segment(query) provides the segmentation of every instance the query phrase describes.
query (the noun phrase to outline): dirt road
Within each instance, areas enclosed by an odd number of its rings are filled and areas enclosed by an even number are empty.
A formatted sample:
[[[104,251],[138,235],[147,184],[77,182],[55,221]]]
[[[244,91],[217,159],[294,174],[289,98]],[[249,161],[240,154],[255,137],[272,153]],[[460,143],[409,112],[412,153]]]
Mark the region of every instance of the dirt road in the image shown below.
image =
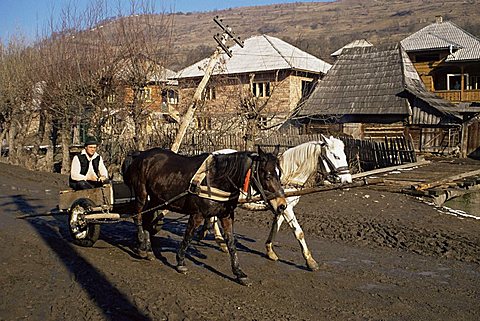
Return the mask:
[[[314,256],[322,266],[316,273],[306,270],[299,247],[290,231],[283,229],[277,240],[278,262],[268,261],[263,252],[271,213],[238,210],[236,224],[240,263],[253,282],[253,287],[244,287],[234,282],[227,255],[220,251],[211,237],[190,247],[187,258],[189,273],[183,276],[174,270],[175,252],[184,227],[185,219],[175,213],[166,219],[164,229],[152,240],[157,260],[150,262],[137,259],[133,253],[135,230],[131,222],[103,225],[100,239],[93,248],[82,248],[71,244],[65,217],[43,217],[25,220],[15,219],[20,213],[44,213],[56,206],[58,190],[66,187],[66,177],[55,174],[29,172],[20,168],[0,163],[0,298],[0,320],[480,320],[480,222],[448,215],[409,196],[361,188],[344,191],[331,191],[303,196],[295,210]]]

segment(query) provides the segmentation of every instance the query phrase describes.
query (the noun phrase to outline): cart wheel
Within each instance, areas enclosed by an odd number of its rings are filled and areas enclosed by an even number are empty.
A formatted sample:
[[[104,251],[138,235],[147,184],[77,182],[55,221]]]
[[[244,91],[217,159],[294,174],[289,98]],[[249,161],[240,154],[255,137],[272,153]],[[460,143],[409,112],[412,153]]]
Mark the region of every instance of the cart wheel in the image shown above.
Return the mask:
[[[89,223],[84,220],[84,215],[88,213],[89,208],[96,205],[89,199],[82,198],[75,201],[72,205],[69,211],[69,230],[71,235],[73,239],[73,243],[77,245],[85,247],[89,247],[93,246],[98,239],[100,234],[100,224]]]

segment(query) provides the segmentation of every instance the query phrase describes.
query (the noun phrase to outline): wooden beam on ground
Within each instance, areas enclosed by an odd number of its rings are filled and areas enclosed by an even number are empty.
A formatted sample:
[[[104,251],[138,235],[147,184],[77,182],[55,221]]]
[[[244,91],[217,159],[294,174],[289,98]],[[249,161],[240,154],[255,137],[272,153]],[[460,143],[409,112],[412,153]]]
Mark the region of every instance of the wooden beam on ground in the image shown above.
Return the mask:
[[[360,178],[372,175],[374,175],[391,171],[402,169],[410,168],[412,167],[425,165],[430,163],[430,161],[426,160],[422,160],[414,163],[409,163],[400,165],[377,169],[365,172],[352,175],[352,179]]]
[[[441,180],[429,182],[429,183],[422,184],[415,186],[411,186],[416,190],[423,190],[438,186],[439,186],[451,183],[457,180],[473,176],[480,175],[480,169],[455,175],[446,178]]]
[[[345,183],[341,184],[335,184],[320,186],[298,190],[285,192],[285,196],[288,197],[294,196],[298,196],[320,192],[333,190],[344,189],[359,187],[378,184],[383,183],[383,179],[379,178],[375,178],[373,179],[365,179],[346,184]],[[248,200],[242,199],[239,200],[239,203],[247,203],[254,202],[262,200],[261,196],[256,196]]]

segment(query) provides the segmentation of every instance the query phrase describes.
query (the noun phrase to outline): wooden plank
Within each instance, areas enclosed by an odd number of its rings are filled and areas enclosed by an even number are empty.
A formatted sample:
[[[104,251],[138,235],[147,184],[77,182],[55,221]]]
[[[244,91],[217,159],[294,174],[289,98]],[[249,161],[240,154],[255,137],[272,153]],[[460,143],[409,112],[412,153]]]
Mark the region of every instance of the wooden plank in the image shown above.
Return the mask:
[[[468,177],[475,176],[480,174],[480,169],[463,173],[456,175],[451,176],[441,180],[435,181],[428,183],[415,186],[411,186],[415,189],[418,190],[423,190],[431,188],[437,186],[450,183],[454,181],[462,179]]]
[[[342,183],[344,184],[335,184],[320,186],[298,190],[285,192],[285,196],[288,197],[294,196],[298,196],[320,192],[334,190],[350,188],[361,187],[363,186],[379,184],[384,182],[384,180],[380,178],[373,178],[369,179],[359,180],[348,184]],[[238,203],[247,203],[254,202],[262,200],[261,196],[255,196],[248,200],[244,199],[240,199]]]
[[[113,202],[113,194],[111,184],[107,184],[102,187],[91,189],[80,190],[76,191],[72,190],[68,190],[60,191],[59,196],[59,210],[65,210],[69,209],[74,202],[79,199],[84,198],[91,200],[95,205],[105,205],[103,204],[111,205]]]
[[[430,163],[431,162],[427,160],[424,160],[413,163],[404,164],[396,166],[377,169],[365,172],[352,175],[353,180],[354,179],[372,175],[374,175],[391,171],[401,169],[411,168],[412,167],[425,165]]]
[[[395,176],[391,177],[384,177],[384,180],[393,182],[396,181],[408,182],[409,181],[413,183],[417,183],[428,182],[428,179],[426,179],[415,177],[398,177]]]

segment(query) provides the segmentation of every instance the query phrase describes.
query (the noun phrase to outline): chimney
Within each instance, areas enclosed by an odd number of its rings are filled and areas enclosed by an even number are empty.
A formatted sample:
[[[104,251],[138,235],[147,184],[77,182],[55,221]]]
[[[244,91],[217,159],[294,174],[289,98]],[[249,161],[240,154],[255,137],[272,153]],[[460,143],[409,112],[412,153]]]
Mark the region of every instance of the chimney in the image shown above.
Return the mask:
[[[435,15],[436,21],[436,23],[439,24],[443,22],[443,17],[441,15],[437,15],[436,17]]]

